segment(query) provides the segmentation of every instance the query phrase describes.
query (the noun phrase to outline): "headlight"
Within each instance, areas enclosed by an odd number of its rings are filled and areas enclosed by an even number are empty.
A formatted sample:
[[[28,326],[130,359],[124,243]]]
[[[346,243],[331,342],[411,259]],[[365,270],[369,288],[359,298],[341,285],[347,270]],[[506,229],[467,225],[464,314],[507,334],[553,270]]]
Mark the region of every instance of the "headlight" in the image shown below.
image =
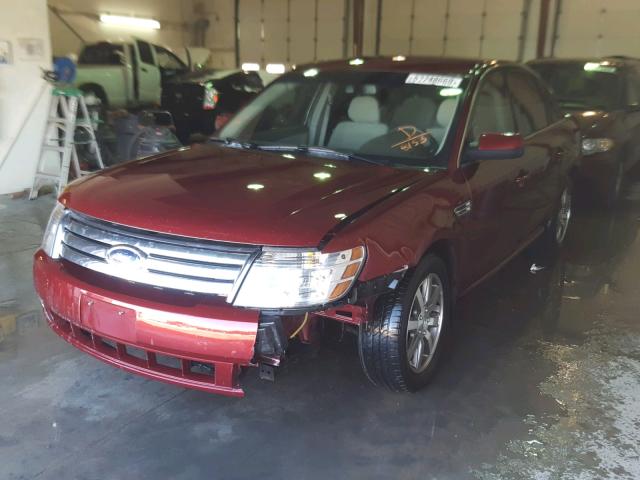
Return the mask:
[[[234,304],[238,306],[260,308],[288,308],[305,307],[325,304],[342,298],[354,283],[362,267],[365,257],[365,249],[361,246],[348,250],[327,254],[314,251],[298,251],[283,249],[265,249],[259,258],[252,265],[239,291]]]
[[[588,155],[605,152],[610,150],[613,148],[614,144],[613,140],[608,138],[584,138],[582,141],[582,151],[583,155]]]
[[[51,214],[51,215],[44,233],[43,241],[41,247],[48,256],[54,259],[59,258],[61,249],[62,223],[65,213],[65,208],[62,204],[57,203]]]

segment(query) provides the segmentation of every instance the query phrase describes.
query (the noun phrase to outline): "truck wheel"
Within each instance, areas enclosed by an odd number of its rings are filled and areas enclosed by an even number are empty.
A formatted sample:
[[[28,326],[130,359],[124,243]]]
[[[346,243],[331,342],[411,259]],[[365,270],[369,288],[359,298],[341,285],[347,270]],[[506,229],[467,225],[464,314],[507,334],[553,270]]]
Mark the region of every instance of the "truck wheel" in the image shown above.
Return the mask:
[[[362,366],[366,375],[374,384],[383,386],[393,391],[415,391],[425,386],[430,380],[435,372],[442,354],[450,329],[450,321],[453,302],[449,276],[445,263],[437,255],[429,254],[420,263],[411,277],[404,279],[395,291],[380,299],[375,311],[373,319],[360,327],[359,336],[359,352]]]

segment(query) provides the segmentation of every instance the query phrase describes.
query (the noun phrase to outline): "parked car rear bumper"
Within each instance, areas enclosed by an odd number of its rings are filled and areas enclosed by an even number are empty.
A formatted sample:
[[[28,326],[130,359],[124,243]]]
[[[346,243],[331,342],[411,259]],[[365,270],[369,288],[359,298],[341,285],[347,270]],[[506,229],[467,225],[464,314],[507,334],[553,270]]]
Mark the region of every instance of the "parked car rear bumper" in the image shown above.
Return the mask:
[[[46,318],[53,331],[79,349],[105,362],[133,373],[180,386],[231,396],[241,397],[245,394],[237,382],[241,367],[251,365],[253,357],[259,319],[258,311],[234,308],[226,305],[194,304],[178,306],[108,291],[74,276],[62,262],[52,260],[42,250],[35,254],[34,273],[35,288],[41,300]]]

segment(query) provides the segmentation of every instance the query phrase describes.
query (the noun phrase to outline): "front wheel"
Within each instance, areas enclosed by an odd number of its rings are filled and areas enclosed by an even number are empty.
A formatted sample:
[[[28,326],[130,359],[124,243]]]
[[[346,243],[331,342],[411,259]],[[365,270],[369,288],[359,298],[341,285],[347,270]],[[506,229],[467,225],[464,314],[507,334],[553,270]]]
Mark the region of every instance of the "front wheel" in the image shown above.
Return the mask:
[[[374,384],[384,386],[393,391],[414,391],[423,387],[430,381],[439,363],[450,328],[451,307],[453,302],[449,277],[446,265],[439,257],[429,253],[419,264],[412,276],[402,282],[395,291],[380,299],[374,314],[374,319],[361,326],[359,336],[359,352],[362,366],[367,376]]]

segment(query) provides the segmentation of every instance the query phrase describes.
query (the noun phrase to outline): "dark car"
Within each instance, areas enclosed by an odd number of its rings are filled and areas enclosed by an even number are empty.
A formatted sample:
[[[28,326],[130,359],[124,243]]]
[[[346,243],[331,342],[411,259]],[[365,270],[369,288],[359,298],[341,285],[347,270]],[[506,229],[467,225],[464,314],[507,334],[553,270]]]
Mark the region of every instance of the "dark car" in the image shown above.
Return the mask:
[[[211,135],[230,116],[236,112],[263,89],[263,83],[260,76],[255,72],[247,72],[240,70],[201,70],[172,78],[163,85],[162,96],[162,107],[172,113],[176,127],[177,136],[183,143],[187,143],[192,134]]]
[[[588,190],[611,207],[617,201],[625,175],[637,162],[640,157],[640,60],[623,57],[610,57],[599,59],[545,59],[529,62],[529,66],[538,72],[548,83],[557,96],[563,111],[574,114],[581,127],[583,157],[580,172]]]
[[[413,391],[425,385],[433,375],[452,330],[454,302],[534,242],[551,250],[563,243],[571,214],[571,173],[580,152],[578,128],[573,119],[562,116],[550,94],[537,75],[524,66],[505,62],[434,58],[407,58],[403,63],[382,57],[306,65],[279,78],[231,120],[211,143],[119,165],[69,186],[59,199],[34,262],[35,284],[49,324],[58,335],[87,353],[127,371],[174,384],[227,395],[243,396],[238,377],[243,367],[259,366],[266,375],[285,358],[289,341],[312,342],[324,322],[337,322],[357,333],[362,366],[371,381],[396,391]]]

